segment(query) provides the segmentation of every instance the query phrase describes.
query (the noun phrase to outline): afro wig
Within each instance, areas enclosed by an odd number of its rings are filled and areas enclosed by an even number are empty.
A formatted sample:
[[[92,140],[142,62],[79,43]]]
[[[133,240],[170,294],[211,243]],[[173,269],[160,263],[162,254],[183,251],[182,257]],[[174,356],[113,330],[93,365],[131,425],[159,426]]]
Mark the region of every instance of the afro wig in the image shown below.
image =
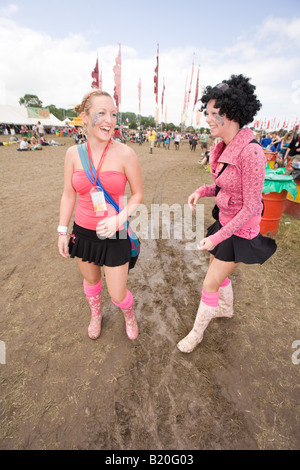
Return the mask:
[[[200,100],[202,105],[201,107],[201,111],[205,110],[208,102],[211,100],[216,100],[214,107],[219,109],[220,116],[225,114],[228,119],[239,123],[240,127],[243,127],[251,122],[261,107],[261,104],[254,93],[256,87],[249,83],[249,78],[242,75],[231,75],[230,80],[223,80],[223,82],[213,87],[209,86],[206,87]]]

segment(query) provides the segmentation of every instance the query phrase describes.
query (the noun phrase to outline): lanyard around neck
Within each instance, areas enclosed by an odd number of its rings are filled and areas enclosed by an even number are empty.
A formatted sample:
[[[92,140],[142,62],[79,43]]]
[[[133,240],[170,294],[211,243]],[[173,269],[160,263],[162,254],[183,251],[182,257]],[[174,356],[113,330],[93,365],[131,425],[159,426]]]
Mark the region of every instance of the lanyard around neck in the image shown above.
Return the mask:
[[[87,143],[87,147],[89,163],[91,175],[93,182],[95,188],[97,185],[98,174],[100,173],[100,170],[105,157],[108,151],[111,141],[112,140],[109,140],[101,156],[96,172],[96,176],[95,180],[93,175],[92,168],[92,155],[91,151],[88,140]]]

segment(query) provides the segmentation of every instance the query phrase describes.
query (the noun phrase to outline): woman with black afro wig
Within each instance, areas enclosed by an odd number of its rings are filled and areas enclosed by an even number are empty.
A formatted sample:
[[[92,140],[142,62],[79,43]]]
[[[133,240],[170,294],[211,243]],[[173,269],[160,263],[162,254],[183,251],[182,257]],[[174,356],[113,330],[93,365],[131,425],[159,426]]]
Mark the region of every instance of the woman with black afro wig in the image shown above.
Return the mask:
[[[210,251],[210,264],[202,288],[200,304],[193,327],[189,334],[176,345],[181,352],[190,353],[202,340],[205,329],[213,318],[220,317],[232,318],[233,314],[233,294],[231,282],[228,277],[241,262],[247,264],[263,263],[277,250],[275,241],[260,234],[260,222],[263,209],[262,192],[265,175],[266,159],[261,146],[255,141],[253,133],[246,125],[251,123],[261,104],[255,94],[255,86],[250,83],[249,78],[242,75],[232,75],[229,80],[224,80],[213,87],[207,86],[201,98],[201,110],[205,112],[207,123],[210,127],[211,135],[223,139],[210,151],[210,167],[214,184],[200,187],[189,196],[188,202],[192,210],[201,197],[216,197],[216,203],[212,214],[216,221],[208,228],[206,236],[199,244],[198,249]]]

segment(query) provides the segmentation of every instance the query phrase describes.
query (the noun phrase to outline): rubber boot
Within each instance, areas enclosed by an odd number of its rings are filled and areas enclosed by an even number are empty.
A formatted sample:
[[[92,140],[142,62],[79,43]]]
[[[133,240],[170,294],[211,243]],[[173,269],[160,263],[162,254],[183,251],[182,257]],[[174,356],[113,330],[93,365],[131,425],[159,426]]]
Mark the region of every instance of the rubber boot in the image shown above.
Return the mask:
[[[216,317],[217,310],[218,306],[218,299],[219,295],[218,292],[213,294],[207,294],[202,289],[202,295],[200,303],[194,324],[192,329],[188,335],[176,345],[181,352],[188,353],[193,351],[198,344],[202,341],[204,333],[208,325],[212,319]],[[208,299],[207,301],[206,295],[212,295],[215,297],[211,303]],[[205,304],[203,299],[205,299]],[[206,304],[210,303],[211,305]]]
[[[90,286],[86,284],[85,279],[83,283],[84,285],[84,290],[91,309],[91,318],[90,323],[88,329],[88,335],[90,339],[96,339],[100,336],[101,330],[101,322],[102,318],[101,305],[101,279],[98,284],[94,286]]]
[[[134,303],[134,299],[132,294],[128,289],[127,292],[125,299],[119,304],[118,304],[111,299],[114,305],[120,307],[123,313],[126,327],[126,331],[127,335],[130,340],[135,340],[138,336],[138,325],[135,317],[134,308],[133,310]]]
[[[217,312],[217,317],[223,317],[232,318],[234,314],[233,309],[233,293],[232,284],[230,280],[229,283],[225,286],[220,286],[219,291],[219,300]]]

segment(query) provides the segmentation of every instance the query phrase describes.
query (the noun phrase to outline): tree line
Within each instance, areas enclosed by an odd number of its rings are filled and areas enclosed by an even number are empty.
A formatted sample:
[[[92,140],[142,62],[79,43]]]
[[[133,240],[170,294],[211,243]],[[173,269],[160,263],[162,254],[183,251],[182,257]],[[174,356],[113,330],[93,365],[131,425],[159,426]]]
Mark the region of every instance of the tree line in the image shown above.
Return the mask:
[[[162,131],[166,130],[173,131],[182,131],[182,127],[172,123],[163,123],[157,124],[153,116],[144,116],[138,115],[132,112],[123,112],[118,114],[118,125],[128,125],[129,129],[135,129],[139,128],[146,129],[150,127],[158,128]],[[26,94],[19,99],[19,104],[28,107],[47,108],[51,114],[52,114],[59,120],[63,121],[67,118],[72,119],[78,116],[78,114],[72,107],[71,109],[57,108],[53,103],[44,107],[42,102],[37,95],[31,94]],[[183,128],[187,132],[195,132],[196,130],[193,126]],[[201,132],[206,128],[201,128]]]

